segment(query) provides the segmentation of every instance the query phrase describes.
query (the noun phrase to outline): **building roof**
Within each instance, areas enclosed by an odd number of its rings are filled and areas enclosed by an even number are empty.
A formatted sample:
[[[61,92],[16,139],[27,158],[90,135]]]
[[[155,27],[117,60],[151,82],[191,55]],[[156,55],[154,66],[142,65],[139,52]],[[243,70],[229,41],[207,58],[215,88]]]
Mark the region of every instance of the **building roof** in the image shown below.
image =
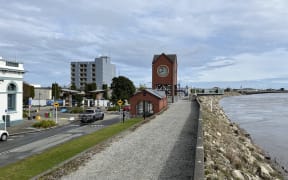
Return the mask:
[[[151,94],[161,99],[165,98],[166,96],[165,92],[164,91],[160,91],[148,89],[146,89],[144,90]]]
[[[68,89],[61,89],[61,91],[71,93],[80,93],[80,91]]]
[[[154,96],[159,99],[162,99],[166,97],[166,95],[164,91],[159,91],[150,89],[146,89],[141,91],[140,91],[135,94],[135,95],[138,94],[143,93],[143,91],[145,91],[150,94]]]
[[[105,91],[103,90],[95,90],[91,91],[88,92],[92,93],[101,93]]]
[[[154,55],[152,63],[153,64],[156,62],[159,57],[163,55],[164,56],[172,63],[177,63],[177,55],[175,54],[165,54],[163,53],[159,55]]]

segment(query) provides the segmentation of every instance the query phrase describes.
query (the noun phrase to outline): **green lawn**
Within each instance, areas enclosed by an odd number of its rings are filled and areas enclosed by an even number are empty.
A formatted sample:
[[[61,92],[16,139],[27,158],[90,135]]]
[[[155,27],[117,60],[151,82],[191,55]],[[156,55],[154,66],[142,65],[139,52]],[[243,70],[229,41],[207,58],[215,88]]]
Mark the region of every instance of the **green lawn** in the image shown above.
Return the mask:
[[[57,146],[47,150],[40,154],[31,156],[23,160],[21,160],[16,163],[5,166],[0,168],[0,179],[19,180],[29,179],[50,169],[62,162],[72,157],[89,148],[94,146],[99,143],[119,133],[140,122],[140,119],[132,119],[131,120],[127,120],[124,124],[120,123],[107,127],[88,135],[82,136],[76,139],[74,139],[66,143]]]

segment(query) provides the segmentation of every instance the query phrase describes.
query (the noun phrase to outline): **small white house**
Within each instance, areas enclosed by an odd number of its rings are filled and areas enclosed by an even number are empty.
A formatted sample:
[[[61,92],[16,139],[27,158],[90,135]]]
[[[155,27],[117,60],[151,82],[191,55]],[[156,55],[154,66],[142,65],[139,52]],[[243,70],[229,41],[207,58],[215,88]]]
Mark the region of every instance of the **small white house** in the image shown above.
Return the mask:
[[[7,121],[6,121],[8,126],[13,124],[20,123],[23,119],[23,113],[22,109],[23,103],[23,76],[25,71],[24,70],[23,63],[12,61],[4,60],[1,56],[0,59],[0,126],[4,127],[4,122],[3,120],[4,116],[6,117]]]

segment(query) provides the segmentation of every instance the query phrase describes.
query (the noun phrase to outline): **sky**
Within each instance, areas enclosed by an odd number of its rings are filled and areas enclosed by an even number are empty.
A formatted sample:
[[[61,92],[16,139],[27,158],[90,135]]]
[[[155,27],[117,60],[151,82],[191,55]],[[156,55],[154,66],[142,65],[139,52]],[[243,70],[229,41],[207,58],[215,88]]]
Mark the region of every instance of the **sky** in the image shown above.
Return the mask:
[[[50,86],[55,82],[63,86],[70,86],[70,61],[94,61],[94,57],[105,56],[110,56],[112,63],[116,65],[117,75],[125,76],[132,80],[136,86],[141,85],[151,86],[152,76],[152,62],[154,54],[176,54],[178,62],[178,82],[180,86],[199,87],[205,88],[212,87],[232,88],[249,87],[262,89],[271,88],[288,88],[288,0],[215,0],[211,1],[195,0],[136,0],[80,0],[51,0],[47,1],[31,0],[0,0],[0,56],[7,60],[15,60],[23,63],[26,71],[24,78],[26,82],[43,86]]]

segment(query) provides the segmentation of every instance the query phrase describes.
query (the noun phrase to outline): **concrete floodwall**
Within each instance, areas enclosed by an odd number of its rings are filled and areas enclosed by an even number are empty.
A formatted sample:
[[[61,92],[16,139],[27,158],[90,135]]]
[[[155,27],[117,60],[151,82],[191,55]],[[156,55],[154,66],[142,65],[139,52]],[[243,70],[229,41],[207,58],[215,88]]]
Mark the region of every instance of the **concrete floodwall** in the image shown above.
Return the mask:
[[[200,180],[204,179],[204,154],[203,137],[203,128],[202,123],[203,123],[201,111],[201,105],[197,97],[193,96],[191,96],[191,100],[193,101],[197,101],[199,112],[198,126],[197,133],[197,140],[195,156],[195,161],[194,174],[192,179],[195,180]]]

